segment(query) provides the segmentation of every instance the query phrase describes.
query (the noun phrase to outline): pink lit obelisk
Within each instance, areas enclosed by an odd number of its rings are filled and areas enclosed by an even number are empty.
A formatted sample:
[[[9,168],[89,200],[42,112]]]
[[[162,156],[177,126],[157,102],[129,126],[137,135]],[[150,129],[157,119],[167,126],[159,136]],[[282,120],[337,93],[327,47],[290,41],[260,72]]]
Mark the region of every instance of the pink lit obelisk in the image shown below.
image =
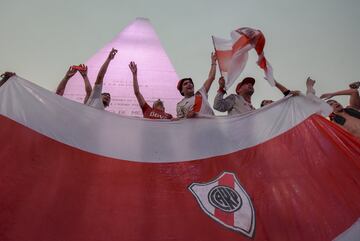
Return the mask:
[[[176,88],[178,77],[172,64],[161,44],[160,41],[149,20],[142,18],[138,18],[131,23],[110,42],[93,56],[85,63],[88,67],[88,75],[92,86],[99,70],[112,47],[118,49],[118,53],[115,58],[110,64],[104,79],[103,92],[109,92],[112,98],[111,105],[106,109],[122,115],[139,116],[143,116],[133,91],[132,79],[132,75],[128,65],[130,61],[135,61],[138,67],[138,78],[140,90],[148,104],[152,107],[152,102],[159,98],[163,100],[165,104],[166,111],[176,116],[176,103],[182,98]],[[82,102],[85,93],[83,81],[80,74],[76,74],[68,83],[64,96],[71,99]]]

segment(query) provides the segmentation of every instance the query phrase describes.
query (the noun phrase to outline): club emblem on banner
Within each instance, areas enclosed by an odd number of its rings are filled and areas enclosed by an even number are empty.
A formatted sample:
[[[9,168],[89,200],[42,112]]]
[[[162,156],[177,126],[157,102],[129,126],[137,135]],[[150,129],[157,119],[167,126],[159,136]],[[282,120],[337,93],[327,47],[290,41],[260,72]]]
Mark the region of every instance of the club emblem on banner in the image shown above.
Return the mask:
[[[205,183],[192,183],[189,187],[189,189],[193,194],[204,212],[210,217],[219,223],[233,230],[240,232],[248,237],[252,238],[255,230],[255,212],[249,196],[239,182],[234,173],[224,172],[215,180]]]

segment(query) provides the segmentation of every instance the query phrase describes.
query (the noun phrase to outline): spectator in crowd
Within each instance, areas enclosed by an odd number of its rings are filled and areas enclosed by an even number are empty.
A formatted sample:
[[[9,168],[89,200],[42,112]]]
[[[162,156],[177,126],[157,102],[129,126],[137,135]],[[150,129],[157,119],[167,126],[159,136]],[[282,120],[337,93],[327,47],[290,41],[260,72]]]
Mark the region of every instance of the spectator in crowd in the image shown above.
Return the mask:
[[[203,85],[198,91],[194,92],[194,86],[193,82],[191,78],[184,78],[179,81],[177,85],[177,88],[182,96],[184,97],[177,105],[177,118],[191,118],[202,115],[208,116],[211,115],[215,115],[208,101],[208,92],[211,86],[216,74],[216,63],[217,57],[213,52],[211,55],[211,66],[208,77],[205,81]]]
[[[214,100],[214,109],[223,112],[228,112],[228,115],[231,115],[243,113],[255,110],[251,102],[251,97],[254,93],[254,89],[255,79],[251,77],[247,77],[242,80],[236,87],[236,94],[232,94],[224,98],[226,92],[224,88],[225,88],[225,79],[222,77],[220,77],[219,82],[219,89],[217,94]]]
[[[110,52],[107,58],[102,66],[99,71],[98,75],[91,93],[89,98],[86,103],[86,104],[95,108],[104,110],[105,108],[109,106],[111,99],[111,97],[109,93],[102,93],[103,81],[109,65],[110,63],[114,58],[117,53],[117,50],[113,48]]]
[[[15,75],[17,75],[13,72],[4,72],[4,73],[0,75],[1,80],[0,81],[0,87],[10,78]]]
[[[142,110],[144,119],[145,118],[152,119],[172,119],[172,115],[165,112],[165,108],[163,102],[159,99],[154,102],[152,107],[151,108],[145,100],[139,89],[138,81],[137,76],[137,66],[134,62],[130,62],[129,67],[132,73],[133,77],[133,86],[135,95]]]
[[[85,95],[83,103],[86,103],[92,91],[92,88],[87,75],[87,71],[88,69],[86,65],[82,64],[78,66],[70,66],[64,77],[59,84],[56,91],[56,94],[63,96],[65,89],[69,79],[75,75],[77,71],[80,73],[83,78],[85,86],[85,91],[86,95]]]
[[[339,91],[331,93],[325,93],[319,97],[328,101],[326,102],[333,108],[333,112],[330,116],[330,120],[341,126],[356,137],[360,138],[360,99],[358,89],[360,85],[359,81],[351,84],[349,89]],[[340,95],[346,95],[350,96],[349,104],[345,109],[341,104],[335,100],[330,99],[335,96],[339,96]]]

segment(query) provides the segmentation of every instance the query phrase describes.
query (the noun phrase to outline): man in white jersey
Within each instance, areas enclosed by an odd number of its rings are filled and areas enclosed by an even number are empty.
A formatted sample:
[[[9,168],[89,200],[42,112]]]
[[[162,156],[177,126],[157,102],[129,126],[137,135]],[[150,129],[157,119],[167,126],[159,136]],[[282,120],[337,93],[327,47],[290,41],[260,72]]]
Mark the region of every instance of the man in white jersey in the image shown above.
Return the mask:
[[[211,55],[211,66],[208,77],[204,83],[204,84],[198,91],[194,92],[194,86],[193,82],[191,78],[184,78],[179,81],[177,87],[180,93],[184,97],[177,105],[177,118],[192,118],[198,116],[204,116],[215,115],[208,101],[208,96],[207,94],[210,88],[215,77],[216,71],[216,63],[217,57],[213,52]]]

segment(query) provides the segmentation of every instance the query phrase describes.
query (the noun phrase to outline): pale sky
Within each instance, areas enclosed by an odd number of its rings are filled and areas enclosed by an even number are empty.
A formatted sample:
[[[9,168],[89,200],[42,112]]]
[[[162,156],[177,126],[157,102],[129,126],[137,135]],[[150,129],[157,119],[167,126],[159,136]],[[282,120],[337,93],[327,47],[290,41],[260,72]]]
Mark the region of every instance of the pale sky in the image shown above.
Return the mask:
[[[144,17],[150,20],[179,77],[193,77],[196,87],[200,88],[207,76],[210,66],[210,53],[213,49],[211,35],[228,39],[231,31],[240,27],[250,27],[262,30],[266,38],[265,54],[273,68],[275,78],[290,89],[297,89],[305,91],[305,79],[309,76],[317,80],[316,86],[317,94],[348,88],[349,83],[360,79],[359,62],[360,49],[357,44],[360,43],[360,0],[304,0],[300,1],[282,0],[261,1],[257,0],[192,1],[186,0],[179,1],[163,0],[142,1],[138,0],[85,0],[60,1],[44,0],[1,0],[0,5],[1,10],[0,21],[1,36],[0,49],[0,72],[13,71],[22,77],[50,90],[54,90],[70,64],[84,62],[111,40],[126,26],[137,17]],[[271,88],[263,78],[264,74],[256,65],[256,55],[252,53],[245,69],[239,80],[247,76],[256,77],[255,92],[252,100],[254,105],[258,108],[262,99],[278,99],[283,96],[277,89]],[[218,88],[216,78],[209,94],[209,100],[211,104]],[[338,98],[345,106],[348,102],[348,98]]]

